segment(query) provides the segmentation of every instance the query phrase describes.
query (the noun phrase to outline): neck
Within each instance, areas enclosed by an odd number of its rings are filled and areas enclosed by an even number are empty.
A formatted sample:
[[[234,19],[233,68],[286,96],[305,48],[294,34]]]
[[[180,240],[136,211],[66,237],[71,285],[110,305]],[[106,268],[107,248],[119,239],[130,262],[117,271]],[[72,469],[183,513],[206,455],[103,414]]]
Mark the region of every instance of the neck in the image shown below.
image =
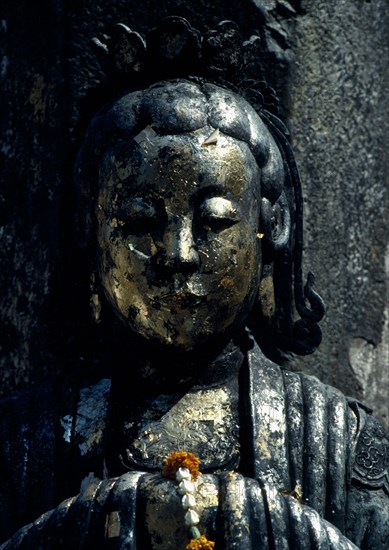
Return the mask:
[[[236,363],[240,364],[246,348],[246,334],[243,329],[237,338],[189,353],[175,352],[153,349],[137,342],[130,342],[123,354],[114,361],[112,377],[113,387],[118,396],[124,390],[128,400],[128,390],[129,386],[139,389],[136,393],[144,395],[165,392],[171,393],[185,391],[194,386],[213,386],[221,384],[232,376],[237,376]],[[124,365],[123,357],[126,357]]]
[[[151,468],[154,462],[143,461],[136,449],[129,450],[138,439],[142,437],[138,432],[141,425],[148,430],[153,429],[160,433],[165,433],[164,422],[169,423],[169,418],[174,419],[174,425],[185,422],[186,414],[181,409],[189,411],[193,419],[203,414],[205,395],[209,402],[209,407],[215,400],[215,391],[229,396],[231,410],[229,414],[237,415],[238,376],[244,357],[244,352],[237,342],[230,341],[223,348],[218,355],[209,361],[193,362],[180,362],[177,357],[172,358],[172,363],[165,364],[165,359],[150,354],[137,356],[128,372],[124,374],[117,370],[112,380],[112,389],[110,401],[109,422],[107,446],[108,454],[113,460],[107,459],[111,472],[120,472],[124,464],[122,460],[130,464],[132,460],[134,465],[142,463],[144,468]],[[166,441],[166,449],[171,444]],[[173,449],[178,445],[171,443]],[[148,426],[149,421],[153,427]],[[183,427],[182,433],[186,433]]]

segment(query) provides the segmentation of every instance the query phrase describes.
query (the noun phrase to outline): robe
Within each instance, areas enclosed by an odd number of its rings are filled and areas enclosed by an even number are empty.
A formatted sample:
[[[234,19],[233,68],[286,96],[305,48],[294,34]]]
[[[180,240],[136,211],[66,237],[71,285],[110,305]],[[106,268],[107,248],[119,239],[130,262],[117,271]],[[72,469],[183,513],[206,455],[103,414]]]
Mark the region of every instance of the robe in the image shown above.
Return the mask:
[[[314,377],[284,370],[265,357],[255,343],[240,362],[239,382],[236,376],[227,389],[212,388],[207,391],[229,396],[234,400],[235,388],[239,385],[241,443],[236,461],[233,430],[221,436],[220,441],[231,441],[231,451],[219,449],[223,458],[219,463],[210,461],[198,483],[196,497],[200,518],[200,530],[217,543],[215,548],[238,549],[331,549],[356,548],[386,550],[389,539],[389,442],[384,430],[364,406]],[[4,538],[42,512],[42,516],[22,528],[1,546],[1,550],[29,548],[65,548],[170,549],[185,548],[189,534],[184,525],[182,508],[175,482],[164,479],[143,446],[144,470],[127,464],[127,471],[111,478],[106,469],[103,444],[108,426],[111,380],[103,379],[76,391],[70,389],[64,394],[63,388],[46,389],[23,402],[12,400],[3,404],[1,435],[4,442],[1,458],[2,509],[0,513]],[[217,423],[207,423],[206,430],[219,430]],[[228,398],[222,415],[229,415]],[[182,396],[173,408],[185,402],[186,396]],[[169,420],[167,413],[163,426],[165,430]]]

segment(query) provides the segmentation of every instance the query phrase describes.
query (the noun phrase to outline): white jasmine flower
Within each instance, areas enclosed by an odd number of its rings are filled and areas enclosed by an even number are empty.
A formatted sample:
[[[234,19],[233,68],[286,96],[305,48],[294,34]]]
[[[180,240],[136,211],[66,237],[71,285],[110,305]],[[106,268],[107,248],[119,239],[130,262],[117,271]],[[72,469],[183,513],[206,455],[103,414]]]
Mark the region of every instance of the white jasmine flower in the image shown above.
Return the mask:
[[[178,488],[178,492],[181,496],[188,493],[193,494],[195,493],[195,486],[193,482],[185,479],[179,483]]]
[[[191,475],[189,469],[180,467],[177,471],[176,474],[176,479],[179,483],[180,482],[183,480],[191,480]]]
[[[188,527],[190,527],[198,524],[200,520],[199,516],[196,511],[189,509],[185,515],[185,525]]]
[[[182,498],[182,505],[184,509],[190,508],[194,508],[196,506],[196,502],[195,498],[193,494],[185,494]]]

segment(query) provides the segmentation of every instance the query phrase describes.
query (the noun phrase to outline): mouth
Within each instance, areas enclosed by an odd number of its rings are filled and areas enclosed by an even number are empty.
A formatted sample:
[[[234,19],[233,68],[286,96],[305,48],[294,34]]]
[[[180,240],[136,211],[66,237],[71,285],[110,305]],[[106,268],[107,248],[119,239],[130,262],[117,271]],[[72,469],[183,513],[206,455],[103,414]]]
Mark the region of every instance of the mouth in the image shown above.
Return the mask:
[[[149,296],[149,300],[160,302],[161,304],[173,302],[183,304],[197,304],[204,300],[209,295],[212,290],[212,283],[207,276],[197,274],[187,275],[179,273],[174,273],[168,280],[160,281],[154,281],[150,286],[151,292]]]
[[[195,295],[187,290],[182,289],[174,292],[168,292],[152,298],[153,305],[157,308],[160,307],[169,308],[176,307],[185,308],[189,308],[200,305],[203,301],[204,297]]]

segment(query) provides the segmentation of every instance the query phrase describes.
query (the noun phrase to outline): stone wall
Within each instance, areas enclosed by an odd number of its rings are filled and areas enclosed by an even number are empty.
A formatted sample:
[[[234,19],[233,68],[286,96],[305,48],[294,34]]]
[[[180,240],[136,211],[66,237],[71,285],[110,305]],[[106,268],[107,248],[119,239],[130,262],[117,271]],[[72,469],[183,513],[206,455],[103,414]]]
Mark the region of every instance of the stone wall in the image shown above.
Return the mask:
[[[291,75],[289,124],[306,196],[305,266],[317,274],[317,285],[327,305],[327,314],[322,324],[324,342],[314,355],[296,363],[297,367],[305,369],[367,403],[388,423],[389,361],[388,301],[389,295],[388,185],[389,45],[389,4],[384,0],[367,1],[329,0],[324,1],[308,0],[304,4],[304,12],[296,18],[291,43],[293,54]]]
[[[78,260],[68,257],[68,229],[71,222],[71,192],[72,166],[79,136],[80,119],[95,106],[85,106],[85,98],[103,76],[89,47],[91,37],[110,30],[111,25],[120,20],[142,33],[166,15],[177,14],[190,18],[194,26],[204,29],[223,19],[235,19],[246,37],[259,32],[267,9],[267,35],[272,51],[289,59],[289,70],[282,72],[283,113],[288,123],[301,172],[306,199],[305,270],[312,269],[316,273],[317,285],[327,304],[327,315],[323,323],[323,346],[311,357],[290,359],[290,367],[307,371],[374,406],[382,418],[389,419],[385,401],[388,388],[388,277],[387,220],[389,213],[385,167],[388,161],[388,84],[389,4],[384,0],[290,0],[206,1],[202,0],[82,1],[43,0],[38,3],[3,1],[0,29],[0,64],[2,105],[1,110],[0,264],[1,303],[0,308],[0,370],[3,395],[10,395],[82,360],[70,336],[77,312],[63,306],[67,290],[67,268]]]

